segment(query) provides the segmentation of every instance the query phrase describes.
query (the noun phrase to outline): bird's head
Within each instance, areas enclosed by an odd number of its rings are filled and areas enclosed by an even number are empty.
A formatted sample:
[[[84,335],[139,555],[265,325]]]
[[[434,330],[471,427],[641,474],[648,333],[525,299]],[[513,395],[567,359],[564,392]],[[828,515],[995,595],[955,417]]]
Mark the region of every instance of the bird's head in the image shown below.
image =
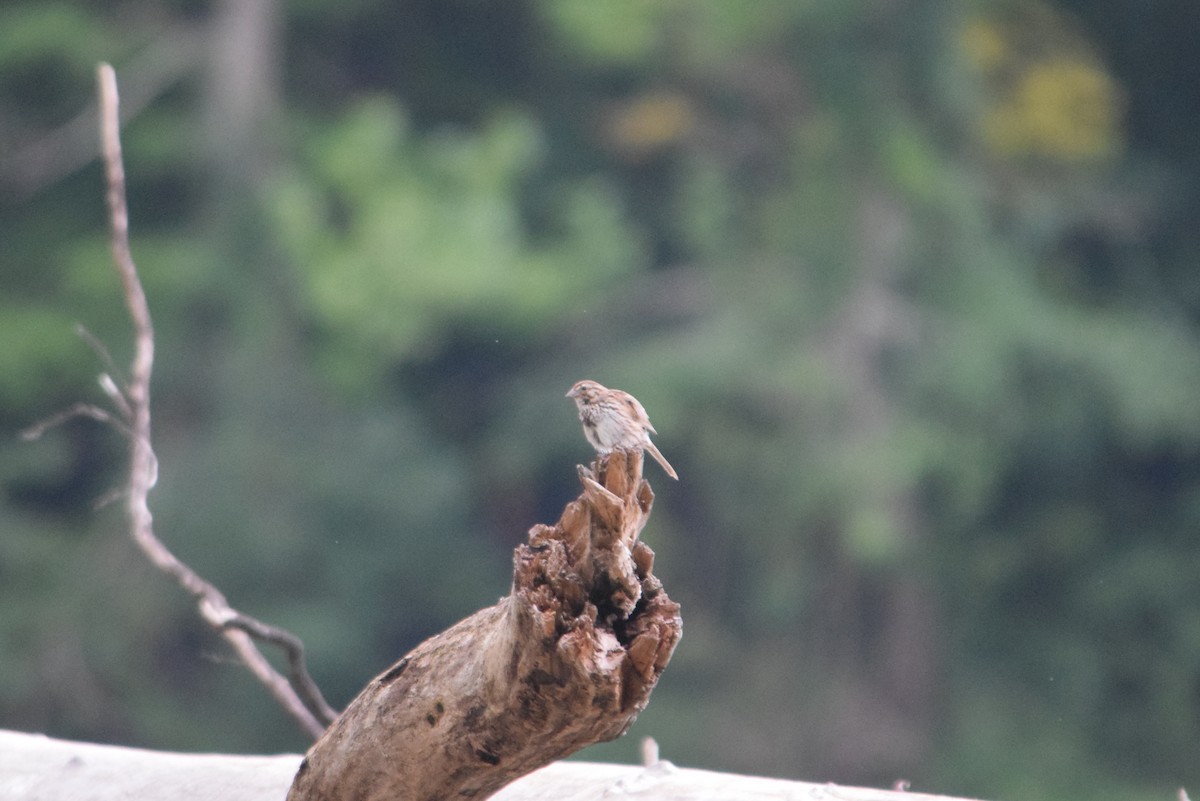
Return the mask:
[[[594,402],[604,390],[603,386],[596,382],[591,380],[581,380],[573,385],[570,390],[566,393],[566,397],[574,399],[577,405],[581,406]]]

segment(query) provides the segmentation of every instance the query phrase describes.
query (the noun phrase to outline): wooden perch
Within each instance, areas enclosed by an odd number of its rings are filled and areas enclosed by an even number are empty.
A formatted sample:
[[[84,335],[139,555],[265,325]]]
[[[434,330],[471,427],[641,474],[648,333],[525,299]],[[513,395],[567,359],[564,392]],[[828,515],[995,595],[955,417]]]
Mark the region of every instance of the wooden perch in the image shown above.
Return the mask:
[[[515,552],[512,591],[496,605],[480,611],[420,645],[369,684],[307,753],[288,795],[289,801],[399,799],[484,798],[521,776],[592,743],[610,740],[625,732],[645,706],[682,633],[679,606],[670,600],[652,571],[654,553],[637,538],[650,513],[654,495],[642,476],[641,451],[616,452],[581,470],[583,493],[566,507],[557,525],[536,525]]]

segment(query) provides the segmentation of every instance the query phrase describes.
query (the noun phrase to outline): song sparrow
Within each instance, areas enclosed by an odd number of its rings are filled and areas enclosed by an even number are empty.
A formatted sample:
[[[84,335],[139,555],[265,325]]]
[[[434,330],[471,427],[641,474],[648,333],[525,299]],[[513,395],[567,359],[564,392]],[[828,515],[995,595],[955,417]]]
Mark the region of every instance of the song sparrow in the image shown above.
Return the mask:
[[[678,479],[677,473],[649,438],[650,433],[657,433],[650,421],[644,408],[638,400],[624,391],[607,388],[594,381],[582,380],[573,385],[565,395],[575,401],[586,437],[600,455],[608,454],[615,449],[642,449],[650,454],[672,479]]]

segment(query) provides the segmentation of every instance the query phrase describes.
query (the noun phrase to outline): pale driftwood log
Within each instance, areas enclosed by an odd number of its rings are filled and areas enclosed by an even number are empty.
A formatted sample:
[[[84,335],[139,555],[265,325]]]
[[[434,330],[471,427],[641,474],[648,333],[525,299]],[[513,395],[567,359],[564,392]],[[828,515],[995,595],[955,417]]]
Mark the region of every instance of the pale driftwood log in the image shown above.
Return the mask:
[[[59,740],[40,735],[0,730],[0,799],[7,801],[169,801],[281,801],[302,758],[297,755],[265,756],[237,756],[218,754],[183,754]]]
[[[257,756],[171,753],[51,739],[40,735],[0,730],[0,799],[7,801],[254,801],[282,801],[301,759],[299,755]],[[801,801],[965,801],[942,796],[780,780],[674,767],[668,761],[642,767],[571,761],[554,763],[510,784],[492,797],[492,801],[608,801],[618,798],[664,801]]]
[[[420,645],[369,684],[307,753],[288,796],[290,801],[400,799],[484,798],[517,778],[592,743],[613,739],[625,731],[644,707],[682,632],[679,610],[652,573],[653,552],[638,538],[651,510],[653,493],[642,477],[641,452],[615,452],[591,469],[579,468],[584,492],[566,507],[557,525],[536,525],[515,552],[512,591],[495,606],[482,610]]]

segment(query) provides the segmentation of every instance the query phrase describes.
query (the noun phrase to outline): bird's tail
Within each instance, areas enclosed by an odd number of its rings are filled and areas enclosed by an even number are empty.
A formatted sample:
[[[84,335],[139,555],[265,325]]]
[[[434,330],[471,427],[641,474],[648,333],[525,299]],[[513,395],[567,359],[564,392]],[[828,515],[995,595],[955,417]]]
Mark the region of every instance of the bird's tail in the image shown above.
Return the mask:
[[[678,475],[674,469],[667,460],[653,443],[647,439],[644,446],[644,450],[647,451],[672,479],[678,480]]]

